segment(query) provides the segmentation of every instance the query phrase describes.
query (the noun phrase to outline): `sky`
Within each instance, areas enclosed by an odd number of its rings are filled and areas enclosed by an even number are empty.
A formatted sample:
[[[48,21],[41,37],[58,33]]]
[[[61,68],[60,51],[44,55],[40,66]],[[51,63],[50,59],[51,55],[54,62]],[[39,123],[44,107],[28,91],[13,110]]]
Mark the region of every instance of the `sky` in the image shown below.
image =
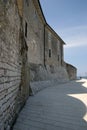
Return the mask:
[[[87,76],[87,41],[87,0],[40,0],[40,1],[44,15],[48,24],[52,27],[63,40],[66,44],[64,47],[64,59],[67,63],[71,64],[77,68],[77,75],[80,76]]]

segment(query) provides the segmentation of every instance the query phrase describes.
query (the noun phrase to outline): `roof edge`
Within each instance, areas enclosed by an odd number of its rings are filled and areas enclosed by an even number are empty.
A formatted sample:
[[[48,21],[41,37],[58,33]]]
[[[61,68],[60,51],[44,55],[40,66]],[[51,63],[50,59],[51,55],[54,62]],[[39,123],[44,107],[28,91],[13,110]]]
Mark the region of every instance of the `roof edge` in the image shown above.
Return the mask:
[[[47,23],[42,9],[41,4],[39,0],[32,0],[34,4],[34,5],[36,8],[39,15],[40,17],[41,15],[41,18],[44,24],[46,24]]]
[[[60,37],[54,30],[48,23],[46,23],[46,27],[59,39],[62,43],[62,44],[66,45],[66,44]]]
[[[70,66],[75,69],[77,70],[77,68],[71,64],[67,63],[65,64],[69,66]]]

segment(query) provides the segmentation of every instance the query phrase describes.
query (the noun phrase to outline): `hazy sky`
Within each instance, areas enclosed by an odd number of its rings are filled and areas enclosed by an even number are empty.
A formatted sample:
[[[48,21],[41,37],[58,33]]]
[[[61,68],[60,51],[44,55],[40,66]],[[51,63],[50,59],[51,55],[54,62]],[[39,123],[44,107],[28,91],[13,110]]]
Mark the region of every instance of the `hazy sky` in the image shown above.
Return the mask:
[[[65,42],[67,45],[64,46],[64,57],[65,61],[77,67],[78,71],[78,75],[87,75],[87,0],[40,0],[43,12],[48,23],[58,34]]]

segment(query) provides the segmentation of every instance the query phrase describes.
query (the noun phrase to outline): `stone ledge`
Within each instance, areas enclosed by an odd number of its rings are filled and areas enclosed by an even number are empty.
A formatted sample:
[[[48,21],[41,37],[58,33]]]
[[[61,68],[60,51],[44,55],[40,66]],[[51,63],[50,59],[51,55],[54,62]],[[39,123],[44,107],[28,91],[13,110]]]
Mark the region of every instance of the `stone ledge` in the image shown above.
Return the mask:
[[[68,82],[68,80],[66,80],[54,79],[55,80],[50,80],[40,81],[30,82],[31,94],[30,95],[32,96],[36,94],[38,92],[48,87],[50,87],[60,84]]]

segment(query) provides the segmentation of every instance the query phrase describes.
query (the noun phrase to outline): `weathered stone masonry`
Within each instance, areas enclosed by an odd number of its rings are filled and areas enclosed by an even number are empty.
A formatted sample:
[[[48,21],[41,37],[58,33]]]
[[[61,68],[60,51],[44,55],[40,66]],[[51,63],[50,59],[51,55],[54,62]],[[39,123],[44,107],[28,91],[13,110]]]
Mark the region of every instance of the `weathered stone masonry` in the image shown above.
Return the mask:
[[[66,69],[68,73],[70,81],[71,80],[75,80],[76,78],[77,73],[77,69],[73,66],[67,63],[66,64]]]
[[[42,13],[40,9],[40,7],[37,0],[29,0],[28,2],[24,1],[23,6],[24,4],[23,19],[23,23],[24,35],[26,42],[28,46],[28,61],[30,68],[30,80],[33,81],[37,81],[42,79],[42,81],[45,77],[43,73],[42,75],[40,72],[40,68],[43,69],[44,65],[44,29],[45,21],[43,17]],[[27,30],[25,29],[27,28]],[[27,27],[26,26],[27,24]]]
[[[25,43],[24,45],[23,38],[24,40],[23,35],[22,22],[18,13],[18,11],[17,4],[15,0],[11,1],[10,0],[6,1],[2,1],[4,0],[0,1],[0,130],[3,130],[7,128],[9,129],[11,126],[14,120],[20,109],[24,103],[29,94],[29,83],[27,79],[24,77],[27,77],[29,70],[28,72],[27,61],[27,47]]]
[[[25,41],[26,41],[28,48],[28,61],[30,68],[30,81],[35,81],[48,80],[52,79],[59,78],[59,80],[66,79],[68,79],[67,72],[63,65],[64,60],[63,55],[63,45],[65,44],[64,42],[56,33],[47,23],[44,16],[40,5],[39,0],[27,0],[27,3],[25,0],[23,3],[24,7],[23,12],[23,25]],[[51,56],[49,58],[49,52]]]
[[[59,79],[59,83],[60,82],[64,81],[63,82],[68,80],[68,75],[63,63],[64,63],[64,59],[63,55],[64,57],[63,51],[63,47],[65,43],[64,42],[52,28],[47,24],[45,28],[45,63],[47,70],[48,70],[50,79],[57,79],[57,82]]]

